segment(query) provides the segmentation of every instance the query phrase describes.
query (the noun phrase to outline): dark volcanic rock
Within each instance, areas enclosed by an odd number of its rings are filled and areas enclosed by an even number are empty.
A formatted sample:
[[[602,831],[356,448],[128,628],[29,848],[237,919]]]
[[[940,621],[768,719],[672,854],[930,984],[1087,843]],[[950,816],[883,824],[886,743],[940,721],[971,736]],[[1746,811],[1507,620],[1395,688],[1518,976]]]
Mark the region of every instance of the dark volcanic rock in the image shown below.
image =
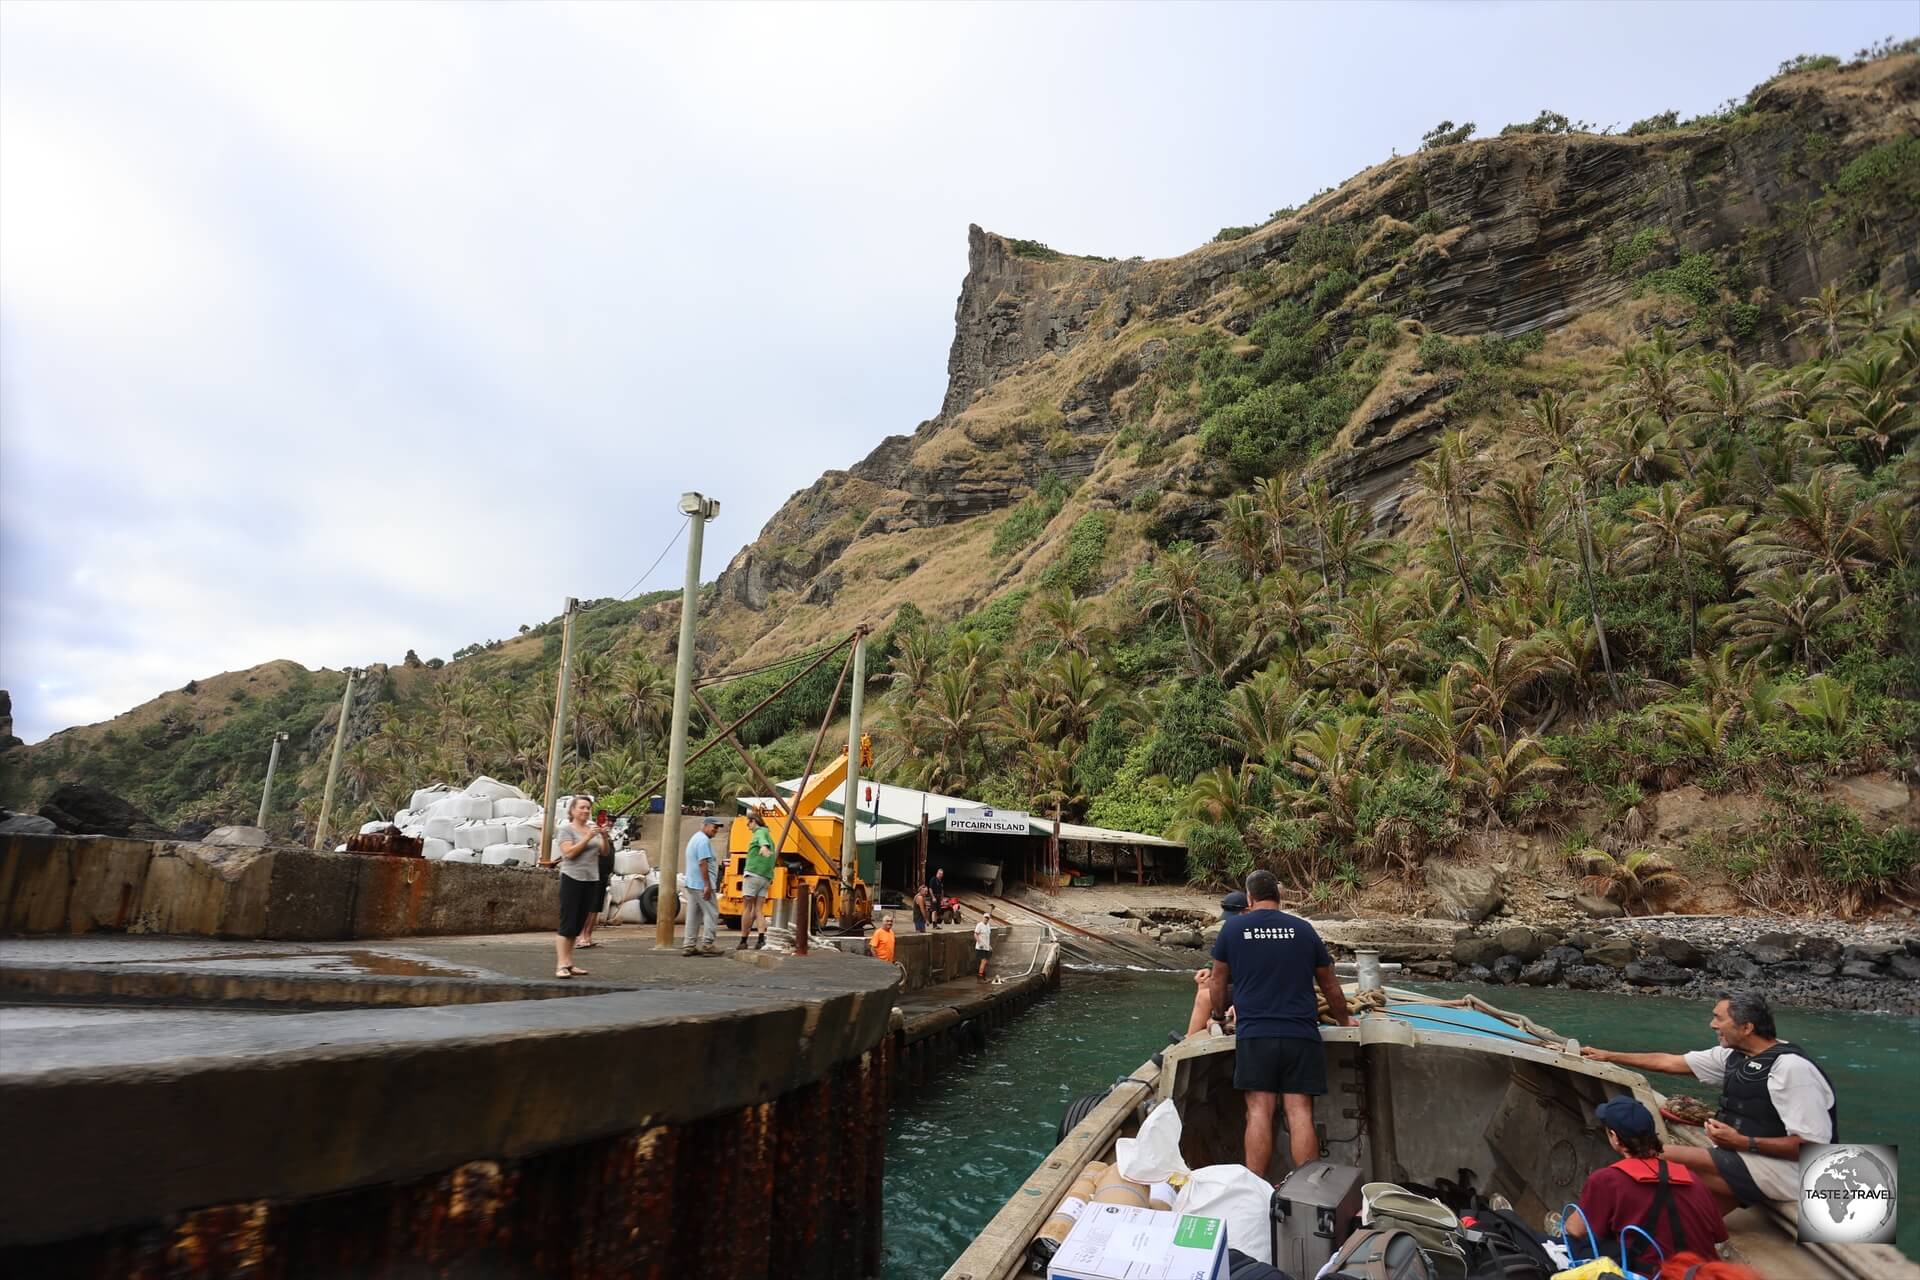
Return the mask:
[[[1602,990],[1611,986],[1616,978],[1614,971],[1608,967],[1595,965],[1582,965],[1569,970],[1565,976],[1566,984],[1571,988],[1583,990]]]
[[[1693,979],[1692,973],[1660,958],[1651,957],[1630,963],[1625,967],[1624,976],[1628,982],[1638,985],[1653,986],[1684,986]]]
[[[1676,965],[1687,968],[1700,968],[1706,963],[1707,955],[1697,946],[1687,939],[1673,936],[1662,936],[1656,944],[1661,957]]]
[[[1546,943],[1536,931],[1526,926],[1513,926],[1499,931],[1495,938],[1504,953],[1519,958],[1523,963],[1537,960],[1546,949]]]
[[[1541,986],[1550,985],[1560,980],[1562,973],[1562,963],[1551,955],[1548,955],[1524,967],[1518,976],[1518,980],[1523,984],[1531,986]]]
[[[1503,985],[1511,984],[1517,980],[1524,967],[1523,963],[1519,958],[1512,955],[1502,955],[1491,968],[1494,981]]]
[[[1585,950],[1584,959],[1590,964],[1595,963],[1618,969],[1626,968],[1634,959],[1635,951],[1632,943],[1626,939],[1610,938],[1601,941]]]
[[[1731,980],[1745,982],[1757,980],[1762,974],[1761,967],[1752,960],[1736,952],[1721,952],[1710,957],[1707,968],[1713,974]]]
[[[1492,938],[1468,936],[1456,941],[1453,952],[1453,958],[1456,964],[1468,967],[1490,967],[1505,953],[1497,940]]]
[[[1493,976],[1491,970],[1484,966],[1478,965],[1466,967],[1458,976],[1464,980],[1485,983],[1492,981]]]
[[[1771,942],[1755,942],[1746,948],[1747,955],[1757,964],[1764,966],[1774,966],[1789,962],[1793,956],[1792,951],[1787,947]]]
[[[63,834],[91,834],[128,838],[165,839],[174,834],[156,825],[152,818],[122,798],[94,785],[85,783],[68,783],[56,790],[41,807],[40,814],[52,822]]]
[[[1599,918],[1619,918],[1625,915],[1624,908],[1606,898],[1591,894],[1579,893],[1574,896],[1574,903],[1577,908],[1590,917]]]

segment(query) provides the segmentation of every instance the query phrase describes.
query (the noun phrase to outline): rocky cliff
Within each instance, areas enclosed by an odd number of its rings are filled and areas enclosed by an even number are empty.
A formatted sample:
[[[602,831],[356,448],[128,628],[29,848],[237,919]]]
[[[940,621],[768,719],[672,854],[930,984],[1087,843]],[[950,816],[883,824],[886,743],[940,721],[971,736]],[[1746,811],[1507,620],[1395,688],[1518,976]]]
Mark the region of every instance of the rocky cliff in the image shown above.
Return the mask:
[[[1232,479],[1192,444],[1203,414],[1156,415],[1157,455],[1143,465],[1126,434],[1130,393],[1176,343],[1206,331],[1243,335],[1279,291],[1334,279],[1333,332],[1353,332],[1363,319],[1386,315],[1417,336],[1512,339],[1535,334],[1565,361],[1604,332],[1662,321],[1754,360],[1789,354],[1792,310],[1828,282],[1908,296],[1920,274],[1920,208],[1898,194],[1914,182],[1912,137],[1920,127],[1920,59],[1908,53],[1853,67],[1779,76],[1726,118],[1634,136],[1523,132],[1423,151],[1370,168],[1301,209],[1241,236],[1165,261],[1078,258],[972,227],[941,409],[909,435],[891,436],[847,472],[830,472],[790,500],[720,576],[724,635],[741,647],[770,653],[774,631],[808,640],[830,629],[816,610],[844,602],[834,625],[877,620],[902,599],[948,613],[970,609],[1022,575],[1023,563],[985,556],[981,537],[931,534],[1005,510],[1050,474],[1081,486],[1068,510],[1125,509],[1142,492],[1165,494],[1160,526],[1195,535]],[[1399,501],[1413,466],[1446,426],[1485,411],[1460,395],[1462,378],[1403,359],[1312,463],[1338,488],[1366,499],[1383,524],[1405,518]],[[1340,237],[1353,245],[1350,283],[1315,260]],[[845,600],[848,582],[877,577],[892,587]]]

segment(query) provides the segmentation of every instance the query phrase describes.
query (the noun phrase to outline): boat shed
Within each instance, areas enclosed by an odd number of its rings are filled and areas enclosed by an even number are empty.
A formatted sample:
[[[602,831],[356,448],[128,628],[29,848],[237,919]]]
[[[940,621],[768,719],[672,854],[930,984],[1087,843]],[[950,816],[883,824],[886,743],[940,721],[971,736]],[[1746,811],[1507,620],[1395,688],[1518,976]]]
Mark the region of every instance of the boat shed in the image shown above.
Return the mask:
[[[1064,821],[1020,811],[1008,811],[963,797],[861,779],[856,828],[863,864],[872,849],[880,887],[905,892],[943,868],[949,885],[999,892],[1012,883],[1039,887],[1105,880],[1143,884],[1185,880],[1185,846],[1162,837]],[[784,796],[798,793],[799,778],[777,784]],[[838,796],[821,804],[824,811],[843,812]]]

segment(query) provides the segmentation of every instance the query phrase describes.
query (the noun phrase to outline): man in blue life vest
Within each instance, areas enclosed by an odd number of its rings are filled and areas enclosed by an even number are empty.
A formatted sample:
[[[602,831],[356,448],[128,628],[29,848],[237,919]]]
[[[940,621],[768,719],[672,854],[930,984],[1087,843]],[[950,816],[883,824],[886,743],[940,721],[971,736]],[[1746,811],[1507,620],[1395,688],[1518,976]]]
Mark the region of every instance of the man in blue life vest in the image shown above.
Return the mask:
[[[1651,1111],[1636,1099],[1624,1096],[1609,1099],[1593,1109],[1596,1120],[1606,1127],[1609,1143],[1622,1158],[1590,1174],[1578,1198],[1582,1213],[1569,1215],[1564,1227],[1569,1236],[1584,1236],[1591,1227],[1600,1253],[1618,1257],[1622,1251],[1621,1234],[1628,1227],[1638,1226],[1652,1237],[1664,1257],[1686,1250],[1710,1258],[1716,1245],[1729,1237],[1720,1209],[1708,1187],[1687,1168],[1662,1158],[1660,1137]],[[1636,1270],[1658,1270],[1643,1242],[1630,1235],[1628,1249],[1636,1242],[1650,1257],[1634,1259]]]
[[[1826,1074],[1802,1048],[1778,1038],[1774,1018],[1764,995],[1734,992],[1716,1002],[1710,1025],[1719,1042],[1714,1048],[1681,1054],[1616,1052],[1585,1047],[1582,1056],[1639,1070],[1691,1076],[1722,1088],[1719,1114],[1704,1126],[1711,1147],[1668,1146],[1660,1153],[1665,1160],[1688,1168],[1712,1191],[1725,1211],[1767,1200],[1794,1201],[1799,1195],[1798,1157],[1802,1144],[1834,1142],[1838,1117],[1835,1092]]]
[[[1313,1120],[1313,1098],[1327,1093],[1326,1052],[1320,1033],[1315,987],[1323,994],[1337,1025],[1354,1026],[1343,991],[1334,977],[1331,955],[1310,922],[1279,910],[1279,886],[1274,874],[1261,870],[1248,875],[1245,886],[1250,908],[1223,923],[1212,953],[1213,962],[1208,982],[1212,1017],[1224,1020],[1230,1001],[1236,1016],[1235,1087],[1242,1092],[1246,1113],[1243,1163],[1263,1178],[1272,1156],[1276,1102],[1283,1099],[1292,1163],[1296,1170],[1319,1157],[1319,1143]]]

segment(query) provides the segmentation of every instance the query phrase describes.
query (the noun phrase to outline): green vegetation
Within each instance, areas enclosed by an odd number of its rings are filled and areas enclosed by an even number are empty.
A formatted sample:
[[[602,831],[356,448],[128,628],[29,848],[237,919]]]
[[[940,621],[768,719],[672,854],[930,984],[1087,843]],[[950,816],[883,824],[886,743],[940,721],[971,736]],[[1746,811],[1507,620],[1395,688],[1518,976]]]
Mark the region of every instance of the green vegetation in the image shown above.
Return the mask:
[[[1063,259],[1065,255],[1038,241],[1028,239],[1010,238],[1006,241],[1015,256],[1042,261],[1054,261]]]
[[[1910,135],[1875,146],[1857,156],[1842,169],[1834,184],[1837,191],[1851,200],[1873,209],[1890,208],[1920,200],[1920,136]]]
[[[997,558],[1003,558],[1030,545],[1060,511],[1069,493],[1064,483],[1056,476],[1049,474],[1042,477],[1032,493],[1012,508],[996,530],[990,552]]]
[[[1703,348],[1683,353],[1664,332],[1588,365],[1584,392],[1528,391],[1539,336],[1476,341],[1426,335],[1422,364],[1470,378],[1508,379],[1484,426],[1446,431],[1415,473],[1433,520],[1422,538],[1379,539],[1361,507],[1285,466],[1226,487],[1202,546],[1173,540],[1096,606],[1067,549],[1013,615],[904,634],[888,675],[884,769],[896,780],[1065,808],[1101,824],[1173,834],[1186,841],[1195,878],[1222,881],[1263,865],[1315,902],[1334,903],[1380,872],[1409,876],[1487,825],[1579,832],[1570,847],[1585,855],[1601,831],[1628,841],[1657,792],[1693,782],[1711,792],[1771,786],[1813,794],[1835,776],[1910,765],[1920,722],[1920,574],[1913,561],[1920,367],[1914,315],[1835,293],[1806,301],[1797,321],[1824,342],[1817,359],[1787,369],[1745,364]],[[1318,380],[1344,376],[1328,349],[1368,351],[1399,336],[1392,322],[1338,332],[1300,295],[1275,300],[1236,339],[1211,331],[1175,345],[1144,388],[1151,418],[1194,414],[1210,451],[1251,438],[1254,405],[1291,404],[1259,427],[1288,442]],[[1915,836],[1866,830],[1839,811],[1800,806],[1738,854],[1744,890],[1768,902],[1801,902],[1816,880],[1840,902],[1871,899],[1915,863]],[[1668,850],[1620,845],[1580,868],[1650,905],[1685,889]],[[1108,527],[1087,517],[1085,557],[1097,565]],[[1712,276],[1689,263],[1671,279],[1683,287]]]
[[[1226,242],[1244,238],[1257,230],[1257,226],[1250,225],[1248,226],[1233,226],[1221,228],[1212,239],[1214,243]]]
[[[1628,239],[1615,244],[1610,254],[1609,263],[1610,270],[1616,275],[1627,275],[1633,272],[1662,247],[1668,237],[1664,229],[1656,227],[1646,227],[1637,231]]]
[[[1422,135],[1421,150],[1429,150],[1458,144],[1467,140],[1472,136],[1476,127],[1472,121],[1456,126],[1452,120],[1444,120]]]

